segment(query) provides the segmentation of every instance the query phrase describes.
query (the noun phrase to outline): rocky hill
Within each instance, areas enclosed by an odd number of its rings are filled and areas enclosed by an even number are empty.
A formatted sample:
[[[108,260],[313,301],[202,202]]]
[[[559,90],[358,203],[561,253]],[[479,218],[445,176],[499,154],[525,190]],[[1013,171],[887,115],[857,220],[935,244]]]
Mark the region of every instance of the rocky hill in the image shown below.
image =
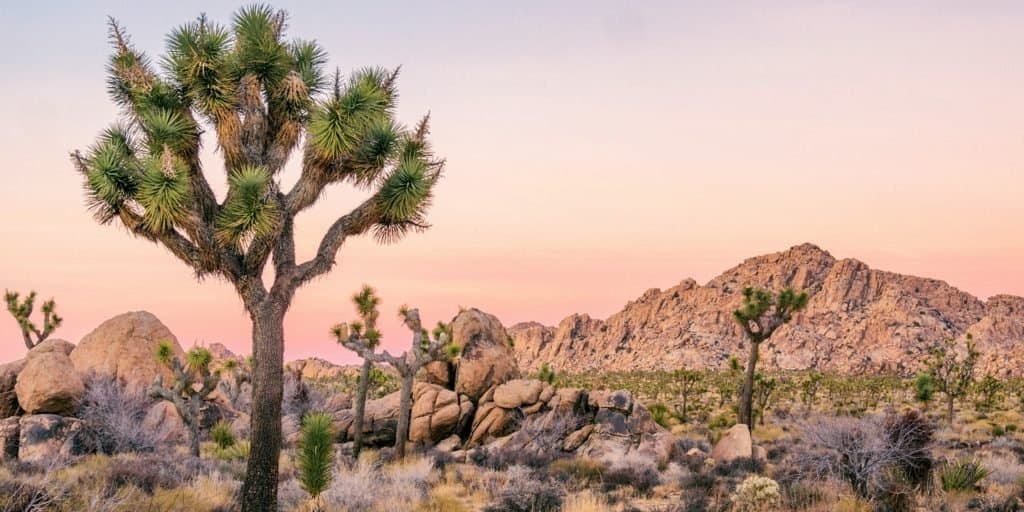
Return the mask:
[[[730,314],[741,302],[741,291],[746,285],[777,289],[791,287],[809,292],[809,306],[789,325],[782,328],[762,348],[762,360],[767,367],[790,369],[812,368],[843,373],[894,371],[906,374],[918,370],[929,346],[937,341],[972,333],[982,354],[981,371],[1002,374],[1024,374],[1024,298],[1006,295],[991,297],[987,302],[940,281],[873,269],[854,259],[838,259],[813,244],[802,244],[782,252],[750,258],[702,286],[690,278],[667,290],[651,289],[604,321],[573,313],[554,328],[530,321],[510,327],[521,369],[536,370],[544,361],[563,371],[699,368],[722,368],[729,356],[746,354],[741,333]]]

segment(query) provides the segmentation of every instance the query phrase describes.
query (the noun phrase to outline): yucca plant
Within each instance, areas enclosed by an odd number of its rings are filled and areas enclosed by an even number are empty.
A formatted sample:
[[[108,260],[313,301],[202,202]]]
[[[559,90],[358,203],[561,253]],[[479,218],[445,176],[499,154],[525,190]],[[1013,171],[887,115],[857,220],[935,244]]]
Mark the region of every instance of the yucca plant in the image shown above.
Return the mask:
[[[379,242],[395,242],[407,233],[427,228],[425,213],[442,170],[442,161],[433,156],[428,139],[428,117],[407,128],[395,118],[398,71],[367,67],[344,76],[326,71],[327,53],[314,41],[287,38],[287,14],[263,4],[240,8],[227,26],[202,17],[173,30],[166,39],[166,52],[157,65],[130,43],[120,23],[109,21],[113,53],[108,66],[108,90],[124,117],[104,131],[88,150],[72,152],[72,163],[83,178],[89,207],[100,223],[118,222],[134,235],[162,245],[193,269],[198,277],[214,276],[232,283],[252,321],[254,363],[251,453],[241,494],[242,511],[275,510],[280,446],[283,373],[283,319],[298,288],[333,269],[340,247],[351,238],[372,232]],[[368,198],[337,218],[323,236],[314,257],[304,262],[296,259],[294,218],[317,202],[326,186],[343,182],[369,192]],[[215,134],[228,188],[223,198],[215,196],[204,170],[217,167],[200,160],[200,134],[206,130]],[[280,178],[283,167],[299,151],[301,172],[295,184],[285,191]],[[268,287],[262,275],[272,260],[273,280]]]
[[[201,410],[220,381],[220,371],[211,371],[212,353],[204,347],[195,347],[185,354],[185,362],[175,355],[170,342],[162,341],[158,344],[156,359],[172,371],[175,381],[165,387],[162,374],[157,376],[147,392],[153,398],[168,401],[173,405],[189,431],[190,452],[193,457],[200,457],[200,432]]]
[[[21,331],[26,348],[30,350],[47,339],[54,330],[61,325],[63,319],[57,314],[54,299],[49,299],[43,303],[41,309],[43,313],[43,327],[41,331],[31,320],[37,294],[33,290],[21,300],[19,293],[5,290],[5,299],[8,311],[17,322]]]
[[[301,486],[316,502],[321,494],[329,485],[332,477],[332,469],[334,461],[334,450],[333,445],[334,435],[331,416],[325,413],[313,413],[306,416],[303,422],[297,447],[297,464],[299,472],[299,479]]]
[[[216,423],[210,430],[210,436],[213,441],[219,450],[224,450],[233,446],[236,444],[236,440],[230,424],[223,420]]]
[[[750,353],[745,371],[739,407],[739,422],[753,428],[753,401],[756,367],[758,361],[760,344],[771,337],[777,329],[791,320],[793,315],[803,309],[808,304],[808,295],[788,288],[775,294],[768,290],[748,287],[743,290],[742,306],[733,312],[733,317],[750,343]]]
[[[992,473],[977,459],[961,459],[954,461],[949,461],[942,465],[939,470],[939,479],[943,490],[948,492],[959,491],[972,491],[977,490],[981,481]]]
[[[399,356],[394,356],[385,350],[379,353],[373,351],[380,339],[373,340],[361,322],[344,323],[335,325],[331,330],[332,334],[342,346],[357,353],[363,358],[378,363],[391,365],[397,372],[401,379],[399,413],[396,434],[395,454],[398,459],[404,458],[410,424],[412,403],[412,393],[415,376],[424,365],[433,361],[445,360],[451,352],[450,328],[443,323],[431,332],[423,328],[418,310],[404,305],[399,308],[399,316],[405,325],[413,334],[411,348]],[[372,316],[376,318],[376,302],[374,302]]]

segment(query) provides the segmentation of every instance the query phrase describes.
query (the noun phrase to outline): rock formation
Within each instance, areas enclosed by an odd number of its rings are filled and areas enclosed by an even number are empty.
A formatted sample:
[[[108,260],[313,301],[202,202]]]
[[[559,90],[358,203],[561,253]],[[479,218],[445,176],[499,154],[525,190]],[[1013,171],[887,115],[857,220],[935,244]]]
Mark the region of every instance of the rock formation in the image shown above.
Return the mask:
[[[887,370],[907,374],[918,370],[924,355],[934,342],[972,332],[983,355],[979,372],[1020,375],[1024,370],[1024,297],[996,296],[984,302],[941,281],[871,269],[864,263],[851,259],[838,260],[815,245],[805,244],[777,253],[751,258],[701,286],[690,278],[667,290],[651,289],[604,321],[574,313],[552,328],[533,322],[519,324],[510,328],[521,369],[535,371],[546,361],[559,370],[569,372],[695,368],[722,368],[730,355],[744,354],[743,338],[730,313],[740,304],[742,288],[752,286],[780,289],[788,286],[808,292],[811,296],[808,308],[776,333],[762,351],[762,360],[767,368],[802,369],[810,368],[851,374]]]
[[[184,359],[184,352],[173,334],[157,317],[145,310],[121,314],[104,322],[94,330],[85,336],[71,353],[70,358],[80,375],[96,374],[115,377],[131,389],[145,389],[152,384],[157,375],[163,375],[165,381],[171,381],[173,376],[170,370],[156,360],[155,355],[160,342],[165,340],[171,343],[176,358]]]

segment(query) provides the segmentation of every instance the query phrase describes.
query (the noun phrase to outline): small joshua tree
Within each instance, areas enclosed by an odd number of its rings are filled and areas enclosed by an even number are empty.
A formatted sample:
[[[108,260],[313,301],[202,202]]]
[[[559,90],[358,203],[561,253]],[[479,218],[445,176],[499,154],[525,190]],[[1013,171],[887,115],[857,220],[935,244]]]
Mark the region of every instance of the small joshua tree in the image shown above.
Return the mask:
[[[954,402],[966,395],[973,383],[973,376],[975,367],[980,354],[975,350],[973,337],[969,332],[966,337],[966,351],[963,356],[957,355],[955,339],[949,339],[936,345],[931,349],[928,361],[929,372],[933,378],[936,390],[942,393],[946,397],[947,415],[950,426],[954,420]]]
[[[800,383],[800,397],[805,406],[807,413],[812,410],[816,401],[824,377],[819,371],[811,370],[807,375]]]
[[[763,426],[764,424],[765,410],[770,403],[778,387],[778,381],[774,378],[767,377],[762,373],[758,372],[755,376],[755,381],[753,401],[756,408],[758,421]],[[754,428],[753,422],[749,426],[752,432]]]
[[[538,376],[538,380],[548,383],[549,385],[553,385],[557,377],[555,369],[547,362],[543,362],[539,370]]]
[[[739,410],[739,422],[753,428],[753,389],[760,344],[771,337],[777,329],[791,320],[793,314],[801,310],[808,304],[808,294],[787,288],[776,295],[767,290],[748,287],[744,289],[742,306],[733,313],[735,321],[739,324],[750,343],[750,354],[746,368]]]
[[[200,457],[200,416],[202,407],[216,387],[220,379],[220,371],[211,372],[210,367],[213,357],[209,350],[203,347],[194,347],[186,355],[184,364],[174,353],[171,344],[165,340],[158,345],[156,358],[174,373],[174,383],[169,387],[164,387],[163,375],[158,375],[149,389],[150,397],[167,401],[173,405],[188,429],[190,437],[190,454],[195,457]]]
[[[681,404],[678,408],[677,414],[681,422],[685,423],[689,420],[687,415],[690,398],[703,381],[703,374],[694,370],[684,369],[678,369],[673,372],[672,376],[679,389]]]
[[[33,313],[35,300],[37,295],[35,291],[30,292],[23,301],[19,301],[19,293],[5,290],[5,298],[8,310],[18,323],[26,346],[30,350],[44,341],[55,329],[61,325],[63,319],[56,313],[54,299],[49,299],[43,303],[41,309],[44,314],[42,331],[31,321],[30,317]]]
[[[237,407],[241,395],[243,390],[243,384],[251,382],[251,359],[246,359],[244,363],[234,358],[228,358],[222,364],[220,370],[230,376],[230,380],[226,379],[221,381],[219,385],[222,391],[226,394],[233,405]]]
[[[379,300],[374,289],[365,284],[362,289],[351,298],[356,306],[357,312],[362,321],[360,325],[353,324],[353,329],[360,331],[365,342],[365,348],[370,351],[375,350],[379,343],[381,335],[376,326],[376,322],[379,316],[378,308]],[[371,380],[371,372],[373,368],[373,361],[369,358],[364,357],[359,378],[356,399],[354,406],[353,439],[353,457],[358,458],[361,451],[366,402]]]
[[[362,323],[339,324],[332,328],[332,333],[344,347],[375,363],[391,365],[397,372],[401,379],[399,416],[396,431],[395,453],[397,458],[404,458],[408,435],[411,414],[413,385],[416,374],[427,363],[448,358],[456,350],[449,342],[450,327],[440,322],[431,334],[422,325],[418,310],[402,306],[399,311],[399,315],[413,334],[411,348],[400,356],[393,356],[387,350],[377,354],[370,346],[371,342]]]
[[[927,411],[929,404],[934,399],[935,385],[933,376],[929,373],[919,373],[914,382],[914,394],[915,400],[922,403],[922,408]]]
[[[301,486],[313,499],[314,510],[323,510],[319,499],[320,495],[328,486],[332,478],[332,468],[334,461],[334,450],[333,443],[334,435],[331,415],[324,413],[313,413],[306,416],[302,426],[297,448],[297,463],[299,471],[299,479]]]
[[[976,405],[979,410],[988,411],[994,409],[999,401],[1001,393],[1003,389],[1003,384],[998,379],[991,375],[985,375],[985,377],[977,383],[975,387],[978,399]]]

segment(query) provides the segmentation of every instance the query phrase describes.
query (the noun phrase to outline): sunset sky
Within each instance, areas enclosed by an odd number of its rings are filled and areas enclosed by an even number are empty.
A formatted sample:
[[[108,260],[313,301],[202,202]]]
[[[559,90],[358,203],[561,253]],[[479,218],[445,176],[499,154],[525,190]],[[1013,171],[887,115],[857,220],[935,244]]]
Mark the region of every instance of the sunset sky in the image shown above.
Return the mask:
[[[410,339],[391,313],[403,302],[420,308],[426,321],[449,320],[461,306],[475,306],[497,315],[507,325],[530,319],[553,324],[574,311],[604,318],[650,287],[669,287],[690,276],[703,282],[748,257],[811,241],[841,257],[856,257],[877,268],[938,278],[983,298],[998,293],[1024,293],[1024,2],[860,2],[800,3],[638,2],[369,2],[275,2],[291,12],[290,36],[318,39],[342,72],[366,65],[401,66],[399,116],[408,123],[432,111],[434,147],[447,159],[446,177],[437,190],[430,231],[384,248],[365,238],[345,245],[334,273],[300,290],[286,321],[286,359],[316,356],[343,363],[355,359],[328,338],[329,325],[354,316],[349,297],[363,282],[376,286],[383,298],[385,347],[402,350]],[[118,114],[105,92],[106,15],[120,19],[139,48],[156,58],[168,30],[205,10],[211,19],[227,22],[239,3],[186,0],[168,2],[5,2],[0,11],[0,219],[0,287],[55,297],[66,324],[54,335],[75,342],[105,319],[129,310],[148,310],[163,320],[184,344],[222,342],[239,352],[249,352],[249,320],[230,285],[214,280],[195,282],[192,272],[163,249],[94,222],[84,205],[82,187],[67,158],[69,150],[86,147]],[[364,196],[339,185],[298,220],[299,257],[310,257],[327,226]],[[15,322],[6,315],[0,319],[0,362],[25,353]],[[213,138],[204,140],[210,180],[223,192],[224,180]],[[294,161],[281,179],[287,188],[299,175]]]

